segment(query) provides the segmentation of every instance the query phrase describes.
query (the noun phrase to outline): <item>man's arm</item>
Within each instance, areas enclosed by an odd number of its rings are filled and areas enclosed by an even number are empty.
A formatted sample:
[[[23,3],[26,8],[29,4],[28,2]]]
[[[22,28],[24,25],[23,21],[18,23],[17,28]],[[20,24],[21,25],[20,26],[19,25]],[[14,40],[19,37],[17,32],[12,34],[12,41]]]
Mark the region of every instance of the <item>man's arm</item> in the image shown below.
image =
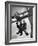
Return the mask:
[[[20,28],[20,24],[19,26],[17,21],[16,26],[17,24],[17,28]]]

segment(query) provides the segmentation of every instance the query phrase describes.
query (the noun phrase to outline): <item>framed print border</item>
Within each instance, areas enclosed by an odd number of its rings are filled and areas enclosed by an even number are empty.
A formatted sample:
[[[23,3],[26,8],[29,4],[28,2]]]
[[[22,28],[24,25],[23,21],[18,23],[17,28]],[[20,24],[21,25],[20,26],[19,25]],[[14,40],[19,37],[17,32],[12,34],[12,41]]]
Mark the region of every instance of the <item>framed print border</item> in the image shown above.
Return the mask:
[[[30,43],[36,43],[37,41],[37,3],[30,3],[26,2],[28,3],[24,2],[18,2],[6,1],[5,4],[5,43],[6,45],[13,44],[17,44]],[[36,8],[36,21],[35,19],[36,23],[35,21],[36,25],[35,24],[36,28],[36,32],[35,36],[36,40],[34,41],[23,42],[19,42],[9,43],[10,39],[10,27],[11,29],[10,24],[10,15],[9,17],[10,13],[9,15],[10,10],[9,10],[11,5],[23,6],[23,4],[25,8],[25,4],[27,4],[31,6],[34,6],[35,4]],[[12,5],[12,3],[13,3],[13,4]]]

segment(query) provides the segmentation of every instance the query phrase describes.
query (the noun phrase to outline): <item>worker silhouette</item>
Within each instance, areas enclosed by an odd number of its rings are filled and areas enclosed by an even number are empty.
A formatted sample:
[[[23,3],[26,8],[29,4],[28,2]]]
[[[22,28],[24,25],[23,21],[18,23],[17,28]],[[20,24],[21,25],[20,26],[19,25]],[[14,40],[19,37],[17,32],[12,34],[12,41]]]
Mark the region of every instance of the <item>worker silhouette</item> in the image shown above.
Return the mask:
[[[21,22],[20,22],[19,26],[17,21],[16,25],[17,23],[17,28],[20,30],[16,33],[19,34],[20,32],[20,36],[23,35],[23,30],[25,34],[28,35],[28,33],[26,31],[26,27],[27,23],[26,25],[25,21]]]

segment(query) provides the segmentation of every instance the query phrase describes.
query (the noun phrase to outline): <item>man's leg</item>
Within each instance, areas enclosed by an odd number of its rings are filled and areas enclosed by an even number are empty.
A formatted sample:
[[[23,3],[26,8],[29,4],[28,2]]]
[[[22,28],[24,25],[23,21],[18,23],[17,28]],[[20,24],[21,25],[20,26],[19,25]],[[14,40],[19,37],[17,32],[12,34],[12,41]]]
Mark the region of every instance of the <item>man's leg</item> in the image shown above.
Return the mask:
[[[20,35],[21,37],[23,33],[20,29]]]
[[[20,30],[15,34],[19,34],[20,32],[20,36],[23,34],[21,30]]]
[[[24,33],[27,35],[29,35],[28,32],[27,33],[24,29]]]

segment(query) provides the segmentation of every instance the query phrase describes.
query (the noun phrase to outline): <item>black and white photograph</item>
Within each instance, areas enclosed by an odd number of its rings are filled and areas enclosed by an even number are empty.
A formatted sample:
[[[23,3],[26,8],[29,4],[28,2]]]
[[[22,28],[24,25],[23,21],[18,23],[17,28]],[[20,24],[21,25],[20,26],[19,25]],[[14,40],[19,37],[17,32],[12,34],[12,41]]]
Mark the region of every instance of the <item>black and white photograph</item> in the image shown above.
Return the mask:
[[[37,42],[37,23],[36,25],[37,21],[37,4],[36,3],[32,3],[18,2],[14,2],[8,1],[6,2],[5,3],[5,44],[15,44],[24,43],[28,43]]]

